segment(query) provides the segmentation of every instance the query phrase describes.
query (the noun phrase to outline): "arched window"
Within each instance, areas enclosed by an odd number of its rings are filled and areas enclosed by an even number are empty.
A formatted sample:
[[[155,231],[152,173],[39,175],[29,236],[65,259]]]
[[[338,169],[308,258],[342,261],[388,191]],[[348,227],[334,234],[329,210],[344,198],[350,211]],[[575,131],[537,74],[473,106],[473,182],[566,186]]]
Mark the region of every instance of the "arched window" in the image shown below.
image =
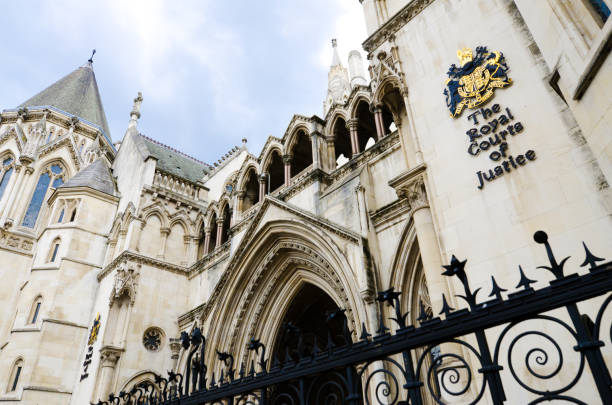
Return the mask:
[[[9,157],[2,162],[2,166],[0,174],[2,180],[0,180],[0,199],[1,199],[10,179],[13,172],[13,166],[12,168],[13,158]]]
[[[230,204],[225,204],[223,211],[222,210],[223,225],[221,237],[221,244],[225,243],[228,240],[229,236],[229,231],[231,224],[231,211],[229,205]]]
[[[60,246],[60,242],[61,242],[59,238],[56,238],[53,242],[49,253],[48,262],[55,262],[57,258],[58,252]]]
[[[41,174],[29,205],[21,225],[30,228],[34,228],[42,205],[50,185],[54,188],[56,188],[63,184],[63,180],[64,172],[61,166],[54,164]]]
[[[372,114],[366,101],[360,101],[357,108],[356,115],[358,122],[357,135],[358,145],[358,149],[361,153],[366,149],[366,145],[371,137],[374,141],[377,139],[376,126],[374,115]]]
[[[28,319],[30,324],[36,324],[37,321],[40,314],[40,312],[42,304],[42,298],[43,297],[39,296],[34,300]]]
[[[57,222],[60,223],[63,221],[65,211],[63,208],[61,211]]]
[[[243,201],[242,208],[242,212],[247,210],[259,202],[259,185],[256,172],[254,168],[250,168],[247,175],[247,179],[244,185],[245,196]]]
[[[218,229],[217,220],[217,215],[213,214],[211,219],[210,226],[211,231],[210,236],[208,248],[208,253],[212,252],[215,248],[216,247],[217,235],[217,227]]]
[[[266,189],[267,193],[271,193],[280,187],[284,184],[284,164],[280,153],[275,149],[271,154],[269,162],[265,171],[268,173],[268,183]]]
[[[291,177],[295,176],[304,170],[312,164],[312,147],[311,143],[310,136],[303,131],[299,131],[297,135],[297,139],[292,149],[291,153],[292,157],[291,168]]]
[[[346,121],[342,118],[338,118],[332,130],[334,139],[334,144],[335,156],[334,156],[337,166],[341,166],[343,161],[345,162],[352,157],[350,134],[346,126]]]
[[[76,218],[77,210],[78,209],[74,208],[70,217],[70,221],[68,222],[74,222],[75,218]]]
[[[15,361],[10,374],[7,387],[6,392],[12,392],[16,391],[19,385],[19,381],[23,367],[23,359],[19,358]]]

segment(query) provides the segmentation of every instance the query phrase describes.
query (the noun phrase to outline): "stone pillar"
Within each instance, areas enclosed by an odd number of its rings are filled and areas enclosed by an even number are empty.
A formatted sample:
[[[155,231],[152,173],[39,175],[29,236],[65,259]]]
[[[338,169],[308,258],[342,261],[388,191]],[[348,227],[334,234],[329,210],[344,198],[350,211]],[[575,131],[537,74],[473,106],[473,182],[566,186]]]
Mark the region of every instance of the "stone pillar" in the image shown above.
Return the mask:
[[[211,232],[212,230],[210,226],[206,226],[205,229],[205,236],[203,252],[203,256],[206,256],[204,255],[208,254],[210,246]]]
[[[259,200],[260,202],[264,200],[266,192],[266,186],[267,174],[263,174],[259,175],[258,179],[259,183]]]
[[[116,240],[110,240],[108,244],[106,256],[105,265],[111,262],[115,257],[115,250],[117,242]]]
[[[335,146],[335,137],[330,137],[326,139],[327,157],[328,164],[326,168],[329,172],[333,171],[336,167]]]
[[[416,130],[414,116],[410,102],[408,96],[408,89],[401,89],[401,93],[404,100],[407,116],[408,123],[405,126],[410,128],[406,128],[410,133],[414,149],[416,161],[415,164],[420,166],[423,162],[423,157],[420,145],[420,143],[416,134]],[[398,118],[398,122],[396,122],[398,129],[401,124]]]
[[[178,338],[170,338],[169,341],[170,350],[171,350],[172,369],[174,372],[178,372],[177,368],[178,366],[178,361],[181,348],[181,340]]]
[[[195,262],[197,259],[197,247],[196,238],[192,236],[188,235],[184,235],[184,243],[186,248],[186,252],[187,260],[183,261],[186,265]]]
[[[160,229],[161,237],[161,249],[160,254],[157,255],[157,258],[165,259],[166,246],[167,238],[170,232],[170,228],[162,228]]]
[[[413,169],[405,175],[400,175],[403,177],[401,185],[393,185],[394,180],[390,181],[400,198],[407,198],[412,212],[425,277],[430,296],[433,313],[437,314],[442,308],[442,294],[444,293],[449,301],[453,295],[446,277],[442,275],[443,270],[440,250],[427,195],[424,176],[425,166],[421,165]]]
[[[292,155],[285,155],[283,156],[284,168],[284,182],[286,187],[290,186],[291,178],[291,169]]]
[[[385,135],[384,123],[382,113],[382,108],[380,107],[375,107],[374,110],[375,126],[376,124],[377,140],[378,140],[382,139]]]
[[[216,244],[215,248],[217,248],[221,246],[222,242],[222,237],[224,229],[224,222],[223,218],[218,218],[217,221],[217,231]]]
[[[365,188],[360,184],[355,187],[355,191],[357,196],[358,210],[359,210],[360,220],[361,234],[363,237],[367,237],[368,229],[369,227],[368,222],[366,202],[365,195]]]
[[[126,249],[127,249],[127,229],[123,229],[119,231],[119,235],[117,243],[118,248],[116,254],[117,254],[122,251]]]
[[[347,129],[349,130],[351,143],[352,155],[351,157],[355,157],[356,155],[360,153],[359,147],[358,136],[358,120],[356,119],[350,119],[347,123]]]
[[[236,208],[234,211],[234,223],[237,223],[239,219],[240,220],[243,210],[244,199],[246,195],[246,191],[245,190],[241,190],[236,193]]]
[[[23,166],[18,164],[14,166],[14,171],[5,190],[3,195],[2,202],[0,205],[0,216],[4,217],[4,213],[8,210],[9,207],[7,203],[9,199],[11,199],[12,192],[15,185],[17,181],[17,179],[21,177],[20,173]]]
[[[313,162],[313,169],[317,170],[321,168],[319,149],[319,137],[322,135],[318,132],[315,131],[311,133],[312,156]]]
[[[97,399],[106,399],[112,391],[112,385],[114,378],[116,367],[121,355],[122,349],[110,346],[106,346],[100,349],[100,368],[97,387],[98,387]]]

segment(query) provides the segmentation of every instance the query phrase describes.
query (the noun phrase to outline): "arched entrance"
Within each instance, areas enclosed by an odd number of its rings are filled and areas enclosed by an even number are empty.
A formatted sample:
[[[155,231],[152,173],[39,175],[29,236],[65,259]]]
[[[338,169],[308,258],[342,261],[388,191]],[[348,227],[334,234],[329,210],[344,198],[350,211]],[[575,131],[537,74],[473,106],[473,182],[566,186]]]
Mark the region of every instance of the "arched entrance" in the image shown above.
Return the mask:
[[[307,358],[309,359],[320,355],[331,349],[341,347],[347,344],[347,339],[351,339],[344,312],[324,290],[305,282],[292,300],[285,313],[279,330],[274,341],[272,354],[273,368],[288,364],[295,364]],[[276,385],[270,390],[271,404],[297,403],[312,404],[344,403],[361,404],[361,386],[359,377],[353,368],[340,368],[335,370],[316,374],[300,381],[292,381]]]

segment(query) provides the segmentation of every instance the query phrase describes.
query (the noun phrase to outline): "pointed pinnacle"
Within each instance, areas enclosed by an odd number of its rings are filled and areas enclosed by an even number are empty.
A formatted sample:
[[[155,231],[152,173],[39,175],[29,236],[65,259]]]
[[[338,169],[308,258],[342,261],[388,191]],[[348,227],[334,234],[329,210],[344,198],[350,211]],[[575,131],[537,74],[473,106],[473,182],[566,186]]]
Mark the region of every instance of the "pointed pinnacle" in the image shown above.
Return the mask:
[[[426,312],[424,306],[423,302],[420,298],[419,302],[420,308],[420,314],[417,320],[422,323],[423,322],[429,319],[429,317]]]
[[[365,324],[365,322],[362,322],[362,332],[360,336],[360,340],[368,340],[371,335],[367,330]]]
[[[444,314],[446,317],[454,310],[449,304],[448,305],[444,292],[443,295],[443,304],[442,309],[439,314]]]
[[[532,284],[536,282],[535,280],[528,279],[524,272],[521,266],[519,264],[519,269],[521,278],[519,282],[515,288],[523,287],[525,291],[530,289],[530,284]]]
[[[495,296],[498,300],[502,301],[503,299],[501,292],[503,292],[507,291],[507,290],[500,287],[499,286],[496,281],[494,277],[495,276],[491,276],[492,284],[492,290],[490,294],[489,293],[489,297]]]
[[[585,250],[585,252],[586,256],[584,262],[579,266],[584,267],[588,265],[589,265],[589,269],[590,271],[594,270],[597,266],[597,262],[606,260],[602,258],[600,258],[592,254],[586,245],[584,241],[582,243]]]

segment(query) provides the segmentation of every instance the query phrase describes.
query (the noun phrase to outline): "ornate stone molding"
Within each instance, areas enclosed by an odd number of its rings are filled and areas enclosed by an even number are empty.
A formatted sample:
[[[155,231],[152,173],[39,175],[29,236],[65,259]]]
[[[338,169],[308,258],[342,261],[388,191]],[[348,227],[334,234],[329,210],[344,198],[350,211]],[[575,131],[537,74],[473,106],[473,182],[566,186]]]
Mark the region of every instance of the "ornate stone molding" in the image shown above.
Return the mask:
[[[374,227],[378,227],[383,224],[410,211],[410,206],[407,199],[398,199],[393,202],[380,208],[374,212],[369,213],[371,219]]]
[[[371,52],[379,47],[383,43],[388,40],[406,24],[433,2],[435,0],[412,0],[403,8],[399,11],[377,30],[368,38],[363,42],[363,47],[367,52]]]
[[[136,265],[136,269],[126,261],[121,264],[115,275],[114,283],[109,302],[109,306],[112,306],[115,300],[120,298],[123,294],[127,294],[130,298],[130,302],[133,306],[135,299],[137,285],[140,273],[140,265]]]
[[[167,271],[186,276],[189,271],[187,267],[177,265],[161,260],[142,255],[129,250],[125,250],[103,269],[97,276],[99,282],[114,270],[123,262],[130,262],[133,264],[146,265]]]
[[[19,253],[23,253],[28,255],[32,255],[33,246],[35,241],[34,238],[32,238],[20,235],[1,229],[0,230],[0,248],[4,248],[8,250],[14,251]]]
[[[429,203],[425,183],[425,175],[426,165],[422,164],[396,177],[388,182],[389,185],[394,188],[397,194],[399,199],[407,199],[411,209],[413,212],[423,208],[429,207]]]
[[[112,346],[105,346],[100,349],[100,363],[102,367],[108,367],[115,368],[120,357],[124,350],[120,348]]]

